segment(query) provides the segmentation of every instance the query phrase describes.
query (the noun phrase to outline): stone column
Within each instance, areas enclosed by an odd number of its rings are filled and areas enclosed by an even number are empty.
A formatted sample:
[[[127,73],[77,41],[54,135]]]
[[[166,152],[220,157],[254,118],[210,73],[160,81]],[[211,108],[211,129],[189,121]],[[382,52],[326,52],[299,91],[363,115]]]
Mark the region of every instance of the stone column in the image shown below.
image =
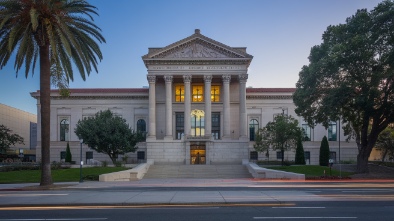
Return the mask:
[[[204,92],[205,105],[205,135],[207,136],[211,136],[211,113],[211,86],[212,76],[210,75],[206,75],[205,77],[204,75],[205,89],[204,87],[205,93]]]
[[[166,108],[165,113],[166,111],[166,115],[165,124],[166,122],[165,139],[171,140],[172,138],[173,140],[172,133],[172,90],[172,86],[173,76],[164,76],[165,82],[166,98],[165,102]]]
[[[150,75],[147,76],[147,77],[149,84],[149,123],[148,138],[152,139],[156,139],[156,105],[155,90],[156,76]]]
[[[185,107],[184,110],[184,132],[185,138],[190,135],[191,125],[191,79],[192,79],[191,75],[185,75],[183,76],[184,82],[184,88],[185,92],[184,97],[185,95],[184,102]]]
[[[230,114],[230,86],[231,76],[229,75],[224,75],[222,76],[223,84],[223,128],[223,138],[230,138],[230,119],[231,121]]]
[[[248,78],[248,75],[246,74],[241,74],[237,77],[239,77],[239,115],[240,133],[240,137],[243,138],[247,138],[247,122],[246,103],[246,82]]]

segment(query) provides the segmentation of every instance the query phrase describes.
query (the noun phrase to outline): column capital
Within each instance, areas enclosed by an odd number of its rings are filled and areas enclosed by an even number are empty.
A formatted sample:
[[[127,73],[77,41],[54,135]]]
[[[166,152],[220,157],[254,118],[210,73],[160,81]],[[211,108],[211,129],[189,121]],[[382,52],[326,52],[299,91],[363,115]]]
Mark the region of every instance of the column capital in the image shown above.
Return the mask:
[[[156,83],[156,76],[152,75],[147,75],[148,82],[151,83]]]
[[[231,75],[222,75],[222,79],[224,83],[230,83],[231,79]]]
[[[238,75],[239,82],[242,83],[246,83],[246,82],[248,78],[248,74],[242,74]]]
[[[183,75],[184,83],[191,83],[192,77],[191,75]]]
[[[207,83],[211,83],[212,79],[212,75],[204,75],[204,81]]]
[[[171,83],[173,80],[173,76],[167,75],[163,77],[165,78],[164,79],[166,83]]]

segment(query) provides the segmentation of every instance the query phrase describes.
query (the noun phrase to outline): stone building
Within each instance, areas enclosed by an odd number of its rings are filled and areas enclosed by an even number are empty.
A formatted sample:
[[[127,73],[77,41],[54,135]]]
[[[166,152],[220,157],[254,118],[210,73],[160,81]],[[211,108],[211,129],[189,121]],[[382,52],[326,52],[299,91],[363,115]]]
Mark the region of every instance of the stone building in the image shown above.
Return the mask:
[[[341,160],[355,160],[357,148],[354,142],[338,142],[339,129],[334,121],[327,130],[319,125],[313,129],[307,126],[295,113],[292,98],[295,88],[247,88],[248,68],[253,58],[244,47],[231,47],[202,35],[198,28],[193,35],[162,48],[149,48],[148,53],[141,57],[147,69],[147,80],[150,88],[110,89],[70,89],[70,97],[62,98],[56,90],[51,92],[51,161],[61,160],[64,154],[67,142],[69,142],[74,156],[79,156],[79,141],[73,131],[78,121],[99,111],[109,109],[117,115],[122,116],[133,129],[147,133],[147,140],[138,145],[138,151],[130,154],[130,159],[154,162],[156,164],[239,164],[244,160],[266,159],[265,154],[255,152],[253,148],[255,132],[269,122],[278,114],[288,114],[298,119],[310,141],[303,143],[308,163],[317,165],[320,143],[324,135],[328,136],[333,159],[338,161],[341,150]],[[95,152],[83,145],[83,159],[110,160],[107,156]],[[271,151],[269,160],[279,160],[283,157],[287,160],[294,161],[294,151],[288,151],[282,156],[279,152]],[[37,99],[39,108],[39,91],[31,94]],[[40,149],[38,144],[36,157],[40,158]]]

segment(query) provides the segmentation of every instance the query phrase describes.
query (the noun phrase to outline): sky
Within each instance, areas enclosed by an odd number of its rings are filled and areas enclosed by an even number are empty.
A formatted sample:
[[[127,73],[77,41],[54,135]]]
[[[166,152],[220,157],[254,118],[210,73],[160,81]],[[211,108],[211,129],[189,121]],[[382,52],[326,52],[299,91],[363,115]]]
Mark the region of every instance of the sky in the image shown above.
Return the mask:
[[[70,82],[70,88],[141,88],[148,85],[146,77],[147,71],[141,57],[148,53],[148,47],[164,47],[189,36],[193,34],[195,29],[200,29],[201,34],[232,47],[247,47],[247,53],[254,57],[248,70],[249,76],[247,86],[257,88],[294,88],[298,78],[298,74],[303,66],[308,64],[308,57],[312,46],[321,44],[322,35],[329,25],[337,25],[345,22],[346,18],[352,16],[359,9],[373,9],[382,0],[111,0],[88,0],[89,3],[97,7],[99,15],[94,17],[94,22],[102,29],[102,33],[106,40],[106,44],[100,44],[104,59],[98,65],[98,73],[93,71],[84,82],[76,69],[74,72],[74,82]],[[37,67],[33,76],[31,72],[26,79],[24,72],[24,66],[19,72],[18,77],[14,67],[14,60],[10,59],[7,65],[0,70],[0,103],[32,113],[37,114],[36,100],[30,96],[30,92],[39,91],[39,70]]]

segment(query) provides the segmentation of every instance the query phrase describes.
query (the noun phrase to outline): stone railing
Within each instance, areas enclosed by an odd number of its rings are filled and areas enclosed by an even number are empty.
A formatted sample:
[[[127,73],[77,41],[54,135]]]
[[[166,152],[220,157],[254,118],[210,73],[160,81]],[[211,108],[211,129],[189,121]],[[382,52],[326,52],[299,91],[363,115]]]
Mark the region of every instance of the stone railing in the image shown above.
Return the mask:
[[[99,176],[99,180],[100,182],[117,181],[131,181],[138,180],[142,179],[144,175],[145,175],[149,168],[150,164],[146,163],[143,163],[132,169],[123,171],[116,172],[105,174],[103,174]]]

